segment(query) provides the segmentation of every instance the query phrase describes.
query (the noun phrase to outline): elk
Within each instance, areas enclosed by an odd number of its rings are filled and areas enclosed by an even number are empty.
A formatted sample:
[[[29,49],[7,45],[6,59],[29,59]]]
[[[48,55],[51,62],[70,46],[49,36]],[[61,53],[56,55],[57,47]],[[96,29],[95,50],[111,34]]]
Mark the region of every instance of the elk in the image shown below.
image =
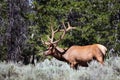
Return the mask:
[[[68,62],[66,63],[70,64],[70,67],[73,68],[77,69],[77,66],[80,65],[86,67],[89,65],[87,64],[93,60],[93,59],[98,61],[99,63],[103,64],[104,62],[104,57],[106,53],[107,49],[106,47],[100,44],[96,44],[83,46],[74,45],[67,49],[63,49],[58,47],[57,45],[59,41],[61,41],[64,37],[67,31],[68,32],[69,30],[76,29],[76,27],[71,27],[68,21],[67,25],[68,23],[68,27],[65,26],[64,21],[63,24],[64,29],[58,29],[54,31],[52,26],[51,25],[51,30],[52,34],[51,35],[51,39],[48,35],[48,40],[50,41],[46,42],[42,40],[43,43],[48,46],[47,50],[44,53],[44,55],[49,56],[47,55],[52,56],[61,61]],[[60,35],[59,39],[55,41],[54,40],[55,33],[57,33],[58,32],[62,32],[62,35]]]

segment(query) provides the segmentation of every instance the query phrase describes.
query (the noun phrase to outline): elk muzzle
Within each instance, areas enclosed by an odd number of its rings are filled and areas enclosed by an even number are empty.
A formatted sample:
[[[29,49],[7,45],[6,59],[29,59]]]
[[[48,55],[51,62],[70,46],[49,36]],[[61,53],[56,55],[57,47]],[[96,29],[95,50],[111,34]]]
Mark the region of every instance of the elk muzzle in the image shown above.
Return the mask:
[[[52,51],[50,50],[48,50],[43,53],[45,56],[48,56],[52,54]]]

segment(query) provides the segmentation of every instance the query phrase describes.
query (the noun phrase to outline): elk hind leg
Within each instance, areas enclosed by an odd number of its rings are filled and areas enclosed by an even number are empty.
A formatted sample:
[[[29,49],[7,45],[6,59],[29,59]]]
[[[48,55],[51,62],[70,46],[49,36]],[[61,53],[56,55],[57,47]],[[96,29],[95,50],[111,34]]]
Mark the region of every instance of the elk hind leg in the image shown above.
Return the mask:
[[[103,56],[99,56],[96,58],[98,62],[99,62],[103,65],[104,65],[104,61]]]

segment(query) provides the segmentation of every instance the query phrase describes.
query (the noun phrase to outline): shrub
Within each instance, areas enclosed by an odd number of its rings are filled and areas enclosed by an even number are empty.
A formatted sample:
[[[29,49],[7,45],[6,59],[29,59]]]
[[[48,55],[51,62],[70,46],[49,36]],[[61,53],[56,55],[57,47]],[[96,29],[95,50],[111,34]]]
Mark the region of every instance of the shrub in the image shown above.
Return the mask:
[[[18,64],[8,63],[10,64],[3,62],[1,62],[0,65],[0,80],[120,80],[120,66],[119,61],[120,63],[120,57],[113,57],[111,58],[106,60],[104,66],[103,66],[97,62],[96,61],[92,61],[89,65],[89,67],[83,67],[79,66],[78,70],[74,70],[71,68],[70,67],[67,63],[62,62],[55,59],[49,60],[47,59],[43,62],[37,63],[36,66],[30,65],[25,66],[21,66]]]

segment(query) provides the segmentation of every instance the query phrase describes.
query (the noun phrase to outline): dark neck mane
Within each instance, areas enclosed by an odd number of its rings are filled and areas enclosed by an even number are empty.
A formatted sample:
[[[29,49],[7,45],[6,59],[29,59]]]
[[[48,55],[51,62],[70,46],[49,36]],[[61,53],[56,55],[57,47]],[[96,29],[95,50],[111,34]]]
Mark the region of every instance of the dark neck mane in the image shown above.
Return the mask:
[[[61,48],[57,47],[56,49],[55,47],[55,52],[53,56],[54,57],[59,60],[62,61],[63,61],[67,62],[65,58],[63,56],[67,50],[65,50]]]

